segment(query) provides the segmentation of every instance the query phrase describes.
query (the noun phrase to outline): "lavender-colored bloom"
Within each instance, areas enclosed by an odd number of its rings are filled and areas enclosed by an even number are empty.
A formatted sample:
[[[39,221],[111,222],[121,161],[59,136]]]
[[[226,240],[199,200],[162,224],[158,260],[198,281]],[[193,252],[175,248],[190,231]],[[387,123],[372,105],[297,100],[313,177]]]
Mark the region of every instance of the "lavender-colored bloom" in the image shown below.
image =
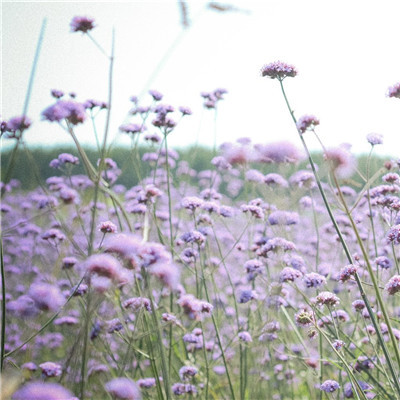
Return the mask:
[[[388,243],[399,244],[400,244],[400,224],[394,226],[392,226],[387,234],[386,238]]]
[[[361,311],[365,309],[365,304],[363,300],[356,300],[352,302],[352,307],[357,313],[357,311]]]
[[[266,175],[265,174],[264,181],[268,186],[273,186],[288,187],[288,183],[281,175],[274,173],[270,173]]]
[[[143,132],[147,128],[143,125],[131,123],[129,123],[127,124],[121,125],[119,128],[120,131],[126,133],[134,134]]]
[[[32,122],[28,117],[24,116],[16,116],[18,117],[14,117],[7,121],[7,130],[13,132],[19,131],[23,131],[27,129],[31,126]]]
[[[243,332],[239,332],[238,337],[240,340],[246,343],[252,342],[252,338],[249,332],[245,331],[241,331]]]
[[[50,311],[54,312],[59,310],[64,303],[65,299],[58,287],[47,283],[33,283],[29,289],[28,294],[35,302],[36,306],[41,310],[46,311]]]
[[[26,295],[23,295],[14,300],[6,303],[6,307],[7,311],[11,314],[21,318],[25,318],[35,316],[39,311],[35,302],[32,298]]]
[[[369,133],[366,138],[367,138],[367,141],[372,145],[370,146],[380,145],[378,144],[383,144],[383,135],[378,133]]]
[[[119,377],[121,378],[116,378],[106,383],[105,386],[106,391],[112,395],[115,399],[122,400],[139,400],[142,398],[140,390],[136,383],[130,379],[123,377]]]
[[[268,217],[268,222],[272,225],[293,225],[298,223],[299,221],[299,216],[296,212],[292,212],[277,210],[278,211],[273,211]]]
[[[257,219],[264,219],[264,212],[262,208],[256,205],[250,204],[245,204],[240,206],[240,208],[242,212],[246,213],[248,212]]]
[[[400,275],[395,275],[389,280],[385,286],[385,290],[390,294],[388,295],[393,295],[400,291]]]
[[[358,381],[359,386],[360,386],[362,391],[364,392],[367,399],[374,399],[376,395],[375,393],[371,392],[371,389],[373,389],[373,387],[365,382],[361,381]],[[344,385],[344,394],[345,398],[353,398],[355,397],[353,391],[353,386],[351,382],[349,382]]]
[[[283,238],[278,237],[274,237],[276,238],[269,239],[266,244],[265,244],[257,251],[257,255],[266,257],[268,254],[268,252],[276,252],[280,249],[284,251],[292,251],[296,249],[296,246],[291,242]]]
[[[55,319],[53,323],[58,326],[67,325],[69,326],[76,325],[79,323],[79,319],[72,316],[65,316],[63,317],[62,317]]]
[[[341,340],[335,340],[332,344],[334,348],[338,351],[342,349],[342,347],[346,344]]]
[[[198,373],[198,369],[196,367],[192,366],[183,366],[179,371],[179,375],[181,379],[181,380],[185,381],[188,380],[193,377]]]
[[[57,99],[59,99],[63,97],[64,96],[64,92],[60,90],[56,89],[52,89],[51,92],[51,96]]]
[[[24,363],[21,367],[21,369],[25,369],[32,372],[36,371],[38,368],[36,364],[32,362],[26,362],[28,363]]]
[[[187,209],[193,211],[198,208],[202,205],[204,201],[200,198],[194,196],[184,197],[181,203],[182,207]]]
[[[206,241],[206,237],[200,232],[195,230],[193,231],[192,231],[182,234],[180,238],[183,242],[188,243],[196,243],[201,245],[202,244]]]
[[[89,276],[96,275],[110,279],[115,281],[119,281],[123,276],[123,272],[122,267],[118,260],[112,256],[108,254],[96,254],[91,256],[86,260],[84,264],[84,268],[86,272]]]
[[[396,173],[387,173],[382,177],[382,181],[392,184],[396,184],[400,183],[400,176]]]
[[[340,388],[340,386],[338,382],[334,380],[326,380],[321,384],[320,389],[321,390],[327,393],[331,393],[335,391]]]
[[[45,377],[57,377],[61,375],[62,373],[62,368],[59,364],[52,362],[46,362],[39,365],[40,369],[41,367],[42,375]]]
[[[176,289],[179,284],[180,280],[180,272],[178,268],[175,264],[169,263],[162,264],[156,264],[150,268],[150,274],[156,277],[166,286],[171,289]]]
[[[316,298],[317,304],[322,305],[335,306],[339,304],[340,300],[336,295],[330,292],[324,291],[326,292],[320,292]]]
[[[314,316],[312,313],[312,312],[305,310],[300,310],[299,312],[295,314],[295,320],[297,325],[305,327],[312,325],[314,320]]]
[[[102,221],[97,229],[103,233],[116,233],[117,231],[117,226],[113,223],[110,221],[104,221],[103,223]]]
[[[86,117],[86,111],[84,106],[80,103],[70,100],[59,100],[54,104],[45,109],[42,113],[43,118],[51,122],[59,122],[65,119],[74,126],[85,121]]]
[[[156,386],[157,380],[156,382],[156,378],[148,377],[150,378],[143,378],[136,381],[136,384],[142,389],[149,389]],[[162,380],[162,378],[159,379]]]
[[[180,105],[179,110],[182,114],[183,115],[191,115],[192,113],[191,109],[188,107],[181,106]]]
[[[239,303],[246,303],[252,300],[254,300],[258,299],[258,296],[256,292],[252,290],[244,290],[240,292],[239,301]]]
[[[400,98],[400,82],[399,82],[388,88],[387,95],[389,97],[391,97]]]
[[[336,173],[338,177],[342,178],[346,178],[350,177],[353,173],[356,167],[356,160],[351,153],[348,145],[341,145],[341,146],[334,148],[327,149],[324,154],[324,158],[331,163],[332,170]]]
[[[73,396],[71,392],[59,384],[55,383],[48,383],[40,381],[36,381],[27,383],[15,392],[12,396],[12,400],[56,400],[71,400]]]
[[[315,116],[311,115],[305,115],[301,117],[297,120],[296,126],[297,128],[300,133],[305,133],[308,129],[313,130],[320,122]]]
[[[287,77],[294,77],[297,75],[297,71],[295,67],[286,63],[280,61],[276,61],[269,64],[264,65],[261,70],[262,77],[268,77],[274,79],[282,80]]]
[[[70,24],[71,30],[71,32],[81,32],[86,33],[93,29],[95,27],[94,20],[94,19],[89,17],[83,16],[77,16],[72,19],[72,20]]]
[[[287,141],[281,141],[279,142],[275,142],[264,145],[255,145],[254,147],[257,152],[256,157],[256,161],[264,163],[295,163],[302,159],[303,156],[299,149],[293,144]]]
[[[292,282],[297,279],[299,279],[302,275],[302,273],[296,269],[289,267],[284,267],[280,274],[280,281],[283,282]]]
[[[151,313],[152,312],[151,303],[149,299],[148,298],[140,297],[133,297],[135,298],[130,298],[126,300],[122,303],[122,307],[127,309],[128,308],[136,312],[144,308],[149,312]]]
[[[385,256],[380,256],[375,259],[375,264],[379,267],[383,269],[389,269],[392,265],[392,263],[390,259]]]
[[[303,278],[303,280],[307,288],[318,288],[326,284],[326,278],[322,275],[314,272],[310,272],[312,273],[305,274]]]
[[[197,389],[194,385],[188,384],[178,383],[174,383],[171,388],[174,395],[178,396],[186,394],[195,394],[197,393]]]
[[[351,264],[346,266],[341,269],[339,274],[339,278],[338,280],[342,282],[345,282],[351,279],[351,277],[355,276],[357,272],[357,266]]]
[[[155,90],[149,90],[149,93],[152,97],[154,101],[158,101],[162,100],[163,96],[164,95],[159,92]]]

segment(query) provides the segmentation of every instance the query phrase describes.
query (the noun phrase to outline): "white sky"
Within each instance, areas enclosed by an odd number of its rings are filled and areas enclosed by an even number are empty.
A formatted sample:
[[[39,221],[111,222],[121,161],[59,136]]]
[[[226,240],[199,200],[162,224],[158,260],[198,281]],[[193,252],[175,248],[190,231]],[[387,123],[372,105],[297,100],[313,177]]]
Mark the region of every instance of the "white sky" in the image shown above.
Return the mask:
[[[259,71],[263,64],[279,60],[295,65],[300,73],[297,77],[285,79],[285,87],[297,116],[314,113],[321,121],[319,132],[325,145],[332,146],[347,142],[353,145],[353,150],[358,153],[370,150],[364,136],[371,132],[384,134],[384,144],[377,153],[400,157],[400,100],[385,97],[387,88],[400,80],[400,36],[398,26],[399,0],[372,1],[368,0],[300,0],[229,1],[235,5],[252,13],[217,13],[206,8],[207,0],[188,0],[189,11],[193,24],[185,33],[150,87],[164,93],[163,103],[189,106],[194,111],[169,138],[171,145],[182,146],[194,143],[198,134],[200,143],[213,145],[213,112],[206,112],[199,129],[203,102],[198,93],[222,87],[229,92],[220,104],[218,114],[218,144],[246,136],[259,144],[284,139],[300,144],[276,81],[260,77]],[[108,61],[87,38],[79,33],[70,33],[69,23],[74,16],[85,15],[95,18],[97,26],[91,33],[106,48],[110,48],[112,27],[116,29],[116,52],[111,133],[122,144],[129,142],[118,130],[131,106],[129,97],[140,93],[160,60],[182,31],[177,0],[114,2],[18,2],[2,1],[2,78],[1,115],[6,119],[21,114],[36,44],[43,18],[47,17],[47,26],[28,114],[35,124],[25,133],[28,143],[40,145],[72,142],[67,134],[57,126],[40,120],[41,111],[54,102],[49,93],[52,88],[76,92],[80,101],[90,98],[107,101]],[[86,143],[95,143],[89,123],[77,129],[79,138]],[[311,139],[311,148],[319,148]],[[146,95],[143,104],[150,100]]]

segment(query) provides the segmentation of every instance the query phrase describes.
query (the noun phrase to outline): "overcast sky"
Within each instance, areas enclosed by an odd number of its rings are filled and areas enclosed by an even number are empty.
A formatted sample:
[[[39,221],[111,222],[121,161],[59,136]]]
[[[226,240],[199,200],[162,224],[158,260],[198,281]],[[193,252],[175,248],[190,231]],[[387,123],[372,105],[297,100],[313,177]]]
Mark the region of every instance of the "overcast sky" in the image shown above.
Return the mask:
[[[194,115],[187,118],[169,138],[171,144],[177,146],[191,145],[199,135],[200,143],[213,145],[213,112],[202,113],[201,91],[211,91],[217,88],[226,88],[228,92],[218,111],[217,133],[218,143],[249,136],[256,144],[286,139],[300,144],[276,81],[260,77],[260,68],[266,63],[279,60],[295,65],[299,72],[298,77],[284,80],[288,95],[297,116],[314,113],[320,120],[319,133],[326,146],[334,146],[344,142],[350,143],[356,153],[369,151],[365,136],[372,131],[384,134],[384,144],[377,153],[400,157],[400,100],[386,98],[387,88],[400,80],[400,67],[398,18],[400,11],[400,2],[396,0],[377,1],[363,0],[302,0],[226,1],[244,11],[220,13],[208,9],[206,0],[187,1],[191,25],[183,31],[177,0],[114,2],[23,2],[2,0],[2,117],[7,119],[21,114],[32,61],[43,18],[47,18],[46,30],[28,115],[35,122],[26,133],[27,142],[33,144],[72,143],[67,134],[57,126],[40,120],[41,111],[54,102],[49,93],[52,88],[76,92],[81,102],[89,98],[107,100],[108,61],[84,35],[70,32],[69,23],[74,16],[83,15],[94,17],[98,26],[91,32],[97,41],[109,50],[113,26],[116,33],[116,49],[111,133],[118,143],[124,144],[128,141],[118,130],[131,106],[128,97],[142,93],[155,69],[170,47],[174,47],[149,87],[165,94],[164,102],[175,106],[186,105],[193,109]],[[85,124],[76,131],[84,143],[94,143],[90,124]],[[149,96],[143,96],[143,105],[150,101]],[[311,147],[319,148],[311,139]]]

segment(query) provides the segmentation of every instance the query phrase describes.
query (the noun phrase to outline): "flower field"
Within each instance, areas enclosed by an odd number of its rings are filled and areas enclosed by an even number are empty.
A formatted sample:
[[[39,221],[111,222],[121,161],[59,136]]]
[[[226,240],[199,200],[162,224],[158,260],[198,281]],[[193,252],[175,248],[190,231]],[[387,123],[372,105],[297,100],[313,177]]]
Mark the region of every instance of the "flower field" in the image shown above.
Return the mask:
[[[22,138],[33,122],[26,113],[2,122],[2,138],[12,145],[7,164],[2,170],[1,196],[1,397],[14,400],[103,399],[133,400],[144,399],[301,399],[400,399],[400,319],[399,296],[400,190],[399,161],[389,159],[377,165],[373,152],[376,146],[384,146],[382,134],[372,133],[365,135],[371,149],[364,165],[357,165],[357,159],[346,144],[326,149],[317,132],[324,129],[315,115],[296,116],[286,90],[291,79],[302,79],[295,66],[279,61],[261,67],[260,82],[281,87],[282,103],[293,122],[293,140],[254,144],[248,137],[218,146],[210,144],[211,161],[203,171],[192,168],[198,149],[194,146],[190,161],[181,160],[179,152],[168,146],[168,139],[178,124],[192,117],[190,107],[163,103],[163,94],[151,89],[146,103],[132,95],[129,121],[120,125],[119,132],[132,140],[127,162],[135,172],[137,184],[129,188],[119,182],[123,167],[110,158],[109,127],[111,97],[105,101],[79,100],[75,94],[52,89],[49,104],[43,104],[42,123],[67,132],[75,144],[74,154],[62,153],[49,162],[48,169],[55,173],[44,181],[38,176],[36,189],[27,190],[14,177],[16,157],[21,153],[34,172],[35,159]],[[112,78],[114,58],[92,36],[95,20],[78,16],[71,21],[71,31],[89,37],[106,56]],[[92,162],[74,130],[83,124],[93,125],[96,136],[97,162]],[[229,94],[224,88],[201,94],[205,111],[213,113]],[[322,157],[310,153],[307,143],[311,136],[320,140]],[[96,115],[105,115],[106,127],[97,137]],[[400,98],[400,83],[388,89],[388,97]],[[75,172],[79,164],[85,174]]]

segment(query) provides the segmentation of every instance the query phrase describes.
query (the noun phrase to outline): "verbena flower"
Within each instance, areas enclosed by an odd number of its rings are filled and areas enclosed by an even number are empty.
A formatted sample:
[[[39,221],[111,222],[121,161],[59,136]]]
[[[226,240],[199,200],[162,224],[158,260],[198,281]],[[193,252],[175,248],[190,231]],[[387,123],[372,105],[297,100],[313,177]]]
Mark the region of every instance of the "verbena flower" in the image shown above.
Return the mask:
[[[294,77],[297,75],[297,71],[295,67],[286,63],[280,61],[276,61],[269,64],[264,65],[261,70],[261,75],[264,77],[268,77],[274,79],[282,80],[287,77]]]
[[[380,145],[378,144],[383,144],[383,135],[378,133],[369,133],[366,138],[367,138],[367,141],[372,145],[370,146]]]
[[[389,280],[385,286],[385,290],[390,294],[388,295],[393,295],[400,291],[400,275],[395,275]]]
[[[340,386],[338,382],[334,380],[327,380],[323,382],[320,387],[321,390],[327,393],[331,393],[336,391],[336,390],[340,388]]]
[[[400,98],[400,82],[399,82],[388,88],[387,92],[387,96],[390,97]]]
[[[140,390],[137,384],[133,380],[123,377],[115,378],[105,384],[105,388],[107,392],[111,394],[115,399],[122,400],[139,400],[142,398]]]
[[[70,24],[71,30],[73,32],[81,32],[86,33],[93,29],[95,27],[94,20],[94,19],[89,17],[83,16],[77,16],[72,19],[72,20]]]
[[[46,377],[57,377],[61,375],[62,373],[62,366],[53,362],[46,362],[39,365],[39,367],[42,371],[42,375]]]
[[[313,130],[316,126],[320,124],[320,122],[315,116],[311,115],[305,115],[301,117],[297,120],[296,126],[297,128],[300,133],[304,133],[308,130]]]
[[[25,384],[12,395],[12,400],[25,400],[29,399],[42,400],[69,400],[73,397],[72,393],[61,385],[56,383],[49,383],[41,381],[33,381]]]
[[[340,300],[336,295],[330,292],[326,291],[319,293],[316,298],[317,304],[322,305],[335,306],[339,304]]]
[[[51,122],[59,122],[65,119],[66,120],[73,125],[77,125],[84,122],[87,116],[85,108],[82,104],[72,100],[58,100],[56,103],[50,106],[43,111],[42,114],[43,119],[47,120]]]

